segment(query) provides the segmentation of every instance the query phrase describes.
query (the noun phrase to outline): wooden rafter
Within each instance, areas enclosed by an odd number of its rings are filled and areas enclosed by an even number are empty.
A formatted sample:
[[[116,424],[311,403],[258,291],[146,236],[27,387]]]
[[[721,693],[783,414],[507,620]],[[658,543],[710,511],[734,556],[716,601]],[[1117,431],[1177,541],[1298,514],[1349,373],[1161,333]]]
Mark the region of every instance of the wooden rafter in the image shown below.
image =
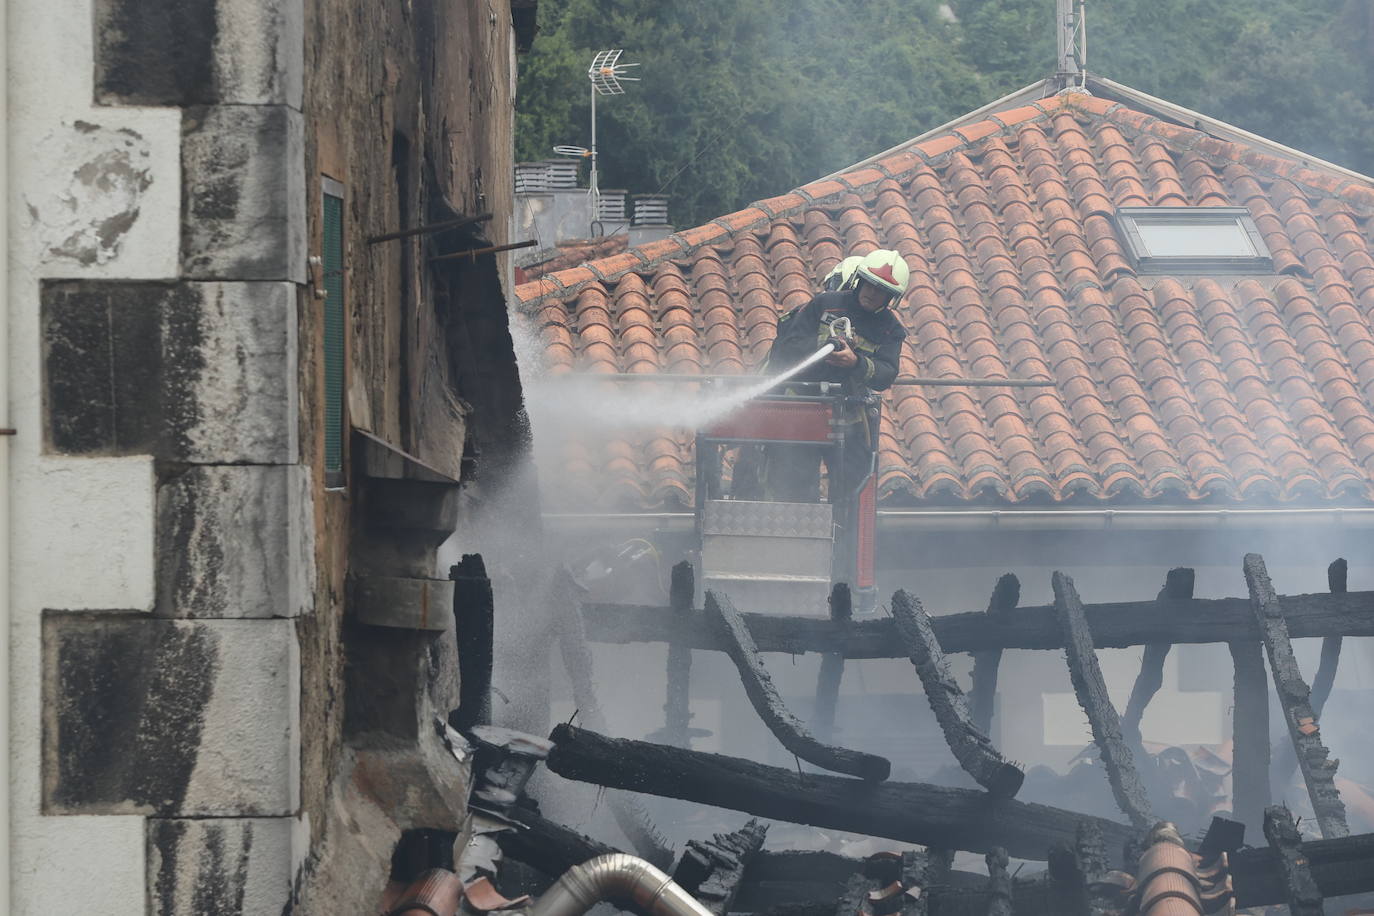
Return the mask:
[[[1302,676],[1293,653],[1282,604],[1272,587],[1263,558],[1257,554],[1247,554],[1244,560],[1243,569],[1251,597],[1253,612],[1260,629],[1277,693],[1322,836],[1329,838],[1349,835],[1344,806],[1334,782],[1336,764],[1322,743],[1318,723],[1310,703],[1310,691]]]
[[[763,721],[784,747],[799,758],[822,768],[872,781],[881,781],[889,776],[891,763],[883,757],[820,742],[787,708],[772,682],[762,658],[740,614],[724,594],[708,590],[705,600],[707,611],[719,624],[727,638],[726,652],[735,664],[750,702]]]
[[[974,660],[971,677],[971,689],[969,693],[969,706],[973,724],[985,735],[991,736],[997,689],[997,682],[1002,652],[1000,647],[973,652]],[[999,577],[986,611],[989,616],[1014,610],[1019,602],[1020,584],[1016,576],[1009,572]]]
[[[1078,702],[1086,714],[1115,798],[1120,808],[1137,828],[1147,829],[1154,824],[1154,816],[1143,784],[1135,767],[1133,756],[1122,735],[1120,721],[1108,695],[1080,600],[1071,578],[1056,571],[1052,577],[1055,604],[1064,634],[1066,657]]]
[[[962,691],[949,669],[944,654],[931,626],[931,619],[917,599],[902,589],[893,595],[892,608],[898,633],[920,678],[924,691],[949,746],[960,766],[977,782],[994,795],[1012,798],[1021,787],[1025,774],[1020,768],[1009,762],[994,748],[989,738],[973,722]]]

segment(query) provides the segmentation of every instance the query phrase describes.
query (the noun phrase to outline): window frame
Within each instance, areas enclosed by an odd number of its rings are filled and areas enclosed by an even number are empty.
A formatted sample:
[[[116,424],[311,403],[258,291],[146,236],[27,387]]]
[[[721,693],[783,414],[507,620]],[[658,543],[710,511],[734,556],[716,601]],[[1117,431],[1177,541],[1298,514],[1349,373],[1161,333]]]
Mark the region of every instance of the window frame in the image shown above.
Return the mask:
[[[1261,233],[1248,210],[1243,207],[1120,207],[1112,215],[1112,220],[1132,267],[1140,274],[1266,274],[1273,272],[1273,259]],[[1257,255],[1251,256],[1206,255],[1188,256],[1151,255],[1139,228],[1139,224],[1166,220],[1177,221],[1181,216],[1200,225],[1228,222],[1241,228],[1246,234]]]

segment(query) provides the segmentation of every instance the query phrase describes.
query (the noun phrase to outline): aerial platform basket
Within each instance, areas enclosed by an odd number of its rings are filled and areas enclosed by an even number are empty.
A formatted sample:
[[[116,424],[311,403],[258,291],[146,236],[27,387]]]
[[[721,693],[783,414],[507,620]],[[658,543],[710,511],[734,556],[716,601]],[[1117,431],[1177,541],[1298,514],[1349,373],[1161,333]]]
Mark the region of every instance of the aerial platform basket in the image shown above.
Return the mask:
[[[845,581],[855,590],[856,608],[872,607],[874,596],[874,535],[876,524],[876,480],[871,466],[860,484],[847,494],[832,486],[815,502],[789,502],[739,497],[738,481],[725,486],[726,455],[730,449],[790,445],[829,449],[831,468],[844,467],[844,408],[855,402],[835,384],[813,383],[794,386],[804,394],[771,394],[750,400],[728,416],[697,431],[696,533],[700,539],[702,587],[724,591],[741,610],[811,616],[827,616],[831,584]]]

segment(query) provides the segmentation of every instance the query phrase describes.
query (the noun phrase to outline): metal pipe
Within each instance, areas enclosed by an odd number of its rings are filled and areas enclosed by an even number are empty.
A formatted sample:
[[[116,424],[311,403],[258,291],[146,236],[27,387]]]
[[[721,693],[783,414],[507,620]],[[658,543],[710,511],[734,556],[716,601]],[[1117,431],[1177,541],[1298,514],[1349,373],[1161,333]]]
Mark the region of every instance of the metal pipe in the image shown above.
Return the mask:
[[[765,381],[765,377],[757,375],[696,375],[685,373],[609,373],[605,374],[589,373],[570,373],[562,378],[570,377],[617,383],[700,383],[743,384]],[[962,387],[1012,387],[1016,388],[1053,387],[1058,383],[1053,380],[983,378],[976,379],[929,377],[898,377],[892,382],[893,386]]]
[[[878,509],[878,520],[882,530],[948,530],[958,528],[993,528],[1027,530],[1097,530],[1111,528],[1138,530],[1241,525],[1333,525],[1364,528],[1374,525],[1374,507],[1345,508],[1300,508],[1278,509],[1248,508],[1220,509],[1153,508],[1111,509],[974,509],[966,510]],[[560,527],[602,525],[616,530],[647,525],[669,530],[688,529],[695,517],[691,511],[632,513],[544,513],[545,523]]]
[[[713,914],[662,871],[647,861],[624,853],[613,853],[596,857],[581,865],[573,866],[544,894],[528,909],[528,916],[582,916],[596,904],[612,898],[628,899],[650,916],[713,916]]]
[[[10,543],[10,454],[12,435],[9,408],[9,326],[11,302],[9,291],[9,256],[8,235],[10,207],[9,157],[8,78],[9,3],[0,10],[0,159],[0,201],[5,205],[0,217],[0,308],[0,425],[8,434],[0,436],[0,695],[0,781],[0,861],[6,865],[0,872],[0,912],[9,913],[11,908],[11,781],[10,767],[11,741],[10,737],[12,692],[10,687],[11,622]]]
[[[479,215],[459,218],[427,225],[423,225],[408,229],[371,236],[365,241],[369,245],[430,233],[453,229],[480,222],[490,220],[494,214],[484,213]]]

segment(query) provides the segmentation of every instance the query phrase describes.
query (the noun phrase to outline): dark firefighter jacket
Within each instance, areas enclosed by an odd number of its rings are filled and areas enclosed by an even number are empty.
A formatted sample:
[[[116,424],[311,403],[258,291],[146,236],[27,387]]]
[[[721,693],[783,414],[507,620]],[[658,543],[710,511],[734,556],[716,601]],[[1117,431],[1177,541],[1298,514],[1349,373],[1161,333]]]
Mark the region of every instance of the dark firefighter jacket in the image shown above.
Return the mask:
[[[796,377],[801,381],[846,383],[852,392],[861,393],[865,390],[881,391],[889,388],[897,374],[901,350],[907,332],[891,308],[874,313],[860,308],[853,290],[818,293],[808,304],[793,309],[779,318],[778,331],[768,358],[768,372],[781,372],[804,361],[830,338],[829,324],[835,317],[848,316],[852,324],[854,339],[850,342],[859,358],[855,367],[843,368],[820,361]]]

